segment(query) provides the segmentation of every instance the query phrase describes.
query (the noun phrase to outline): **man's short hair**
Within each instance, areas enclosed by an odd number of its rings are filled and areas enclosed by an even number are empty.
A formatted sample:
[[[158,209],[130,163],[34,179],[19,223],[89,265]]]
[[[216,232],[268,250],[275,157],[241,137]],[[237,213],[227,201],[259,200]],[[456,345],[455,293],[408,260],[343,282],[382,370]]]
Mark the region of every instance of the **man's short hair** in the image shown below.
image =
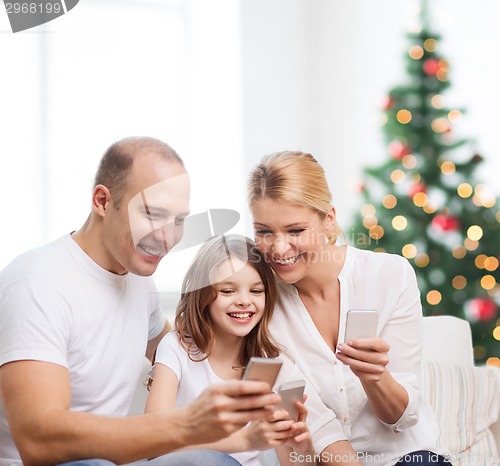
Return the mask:
[[[94,187],[98,185],[103,185],[107,187],[111,193],[116,208],[118,209],[127,185],[128,176],[132,168],[135,159],[139,155],[153,154],[160,157],[166,161],[176,162],[183,166],[183,162],[179,155],[167,144],[157,139],[149,137],[129,137],[116,142],[107,149],[102,158],[95,176]]]

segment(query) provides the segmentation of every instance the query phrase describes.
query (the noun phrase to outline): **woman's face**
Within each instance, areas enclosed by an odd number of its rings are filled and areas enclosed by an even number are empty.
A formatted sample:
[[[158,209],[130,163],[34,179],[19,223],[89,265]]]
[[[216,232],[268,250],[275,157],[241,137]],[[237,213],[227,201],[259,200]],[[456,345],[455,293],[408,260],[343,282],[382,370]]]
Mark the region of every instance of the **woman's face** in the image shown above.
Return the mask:
[[[327,233],[331,231],[335,218],[333,207],[323,220],[318,213],[311,208],[292,205],[285,202],[273,200],[269,198],[262,198],[254,203],[251,208],[253,219],[256,245],[281,280],[287,283],[295,283],[307,276],[315,264],[330,259],[326,250],[327,238]]]

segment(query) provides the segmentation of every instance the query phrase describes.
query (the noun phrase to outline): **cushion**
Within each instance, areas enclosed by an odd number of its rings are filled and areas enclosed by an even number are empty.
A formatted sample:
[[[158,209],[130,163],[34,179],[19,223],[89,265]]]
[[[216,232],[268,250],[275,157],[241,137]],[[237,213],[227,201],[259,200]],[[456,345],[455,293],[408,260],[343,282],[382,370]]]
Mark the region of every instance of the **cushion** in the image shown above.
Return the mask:
[[[438,442],[438,447],[450,451],[451,455],[450,459],[455,466],[465,466],[478,464],[491,466],[498,465],[498,454],[494,438],[489,428],[499,417],[500,403],[500,369],[485,367],[464,367],[432,361],[424,361],[423,366],[421,386],[421,394],[431,405],[437,418],[440,431]]]

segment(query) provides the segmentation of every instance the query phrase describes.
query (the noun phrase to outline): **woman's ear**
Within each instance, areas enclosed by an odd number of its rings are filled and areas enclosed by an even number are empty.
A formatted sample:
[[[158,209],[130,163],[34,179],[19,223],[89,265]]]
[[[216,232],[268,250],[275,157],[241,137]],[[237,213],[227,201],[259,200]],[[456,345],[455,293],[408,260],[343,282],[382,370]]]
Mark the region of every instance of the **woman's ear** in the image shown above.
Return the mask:
[[[336,213],[335,209],[332,205],[326,214],[324,219],[324,223],[325,233],[329,233],[333,232],[335,227],[336,221]]]
[[[95,213],[103,218],[106,214],[106,211],[108,204],[111,199],[111,195],[109,189],[102,185],[98,185],[93,189],[92,202],[92,208]]]

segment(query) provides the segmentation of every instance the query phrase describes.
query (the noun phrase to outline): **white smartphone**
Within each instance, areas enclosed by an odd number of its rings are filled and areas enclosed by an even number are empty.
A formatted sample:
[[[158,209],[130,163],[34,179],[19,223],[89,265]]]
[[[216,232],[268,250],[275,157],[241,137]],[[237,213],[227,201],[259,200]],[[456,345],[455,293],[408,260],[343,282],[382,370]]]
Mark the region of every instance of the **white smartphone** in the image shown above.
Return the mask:
[[[282,365],[283,361],[278,358],[271,358],[251,357],[242,377],[243,380],[255,380],[267,382],[271,388],[273,387]]]
[[[297,421],[299,416],[298,407],[297,409],[296,403],[297,401],[302,402],[302,399],[305,387],[305,380],[294,380],[280,385],[278,392],[282,399],[281,403],[278,406],[279,409],[283,409],[287,411],[290,416],[290,419]]]
[[[378,314],[376,310],[370,309],[352,309],[347,312],[345,331],[344,342],[357,338],[366,338],[375,337],[377,334]]]

